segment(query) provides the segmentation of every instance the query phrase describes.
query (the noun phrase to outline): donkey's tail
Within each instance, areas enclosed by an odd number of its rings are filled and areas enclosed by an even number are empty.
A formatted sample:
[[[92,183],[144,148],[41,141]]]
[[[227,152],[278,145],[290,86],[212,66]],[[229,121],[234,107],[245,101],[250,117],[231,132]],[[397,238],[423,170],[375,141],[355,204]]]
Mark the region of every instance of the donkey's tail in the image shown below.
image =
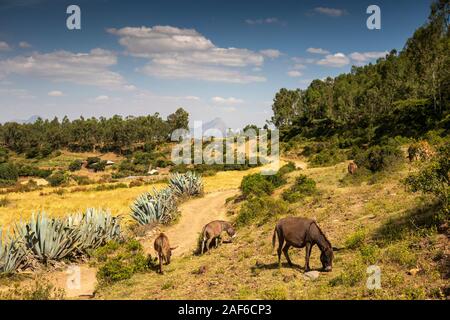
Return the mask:
[[[272,238],[272,251],[274,250],[277,236],[277,226],[275,226],[275,227]]]

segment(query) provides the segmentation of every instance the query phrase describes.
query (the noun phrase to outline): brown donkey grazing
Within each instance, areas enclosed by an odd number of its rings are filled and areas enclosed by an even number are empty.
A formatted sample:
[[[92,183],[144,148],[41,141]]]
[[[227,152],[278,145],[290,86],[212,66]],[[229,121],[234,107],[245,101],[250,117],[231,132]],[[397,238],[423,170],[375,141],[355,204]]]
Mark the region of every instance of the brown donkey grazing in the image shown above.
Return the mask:
[[[205,225],[202,231],[201,254],[202,254],[209,249],[210,245],[213,240],[215,241],[215,247],[217,248],[219,244],[220,237],[223,232],[227,232],[228,235],[233,238],[237,235],[231,223],[224,221],[219,220],[215,220]]]
[[[333,247],[315,221],[311,219],[296,217],[287,217],[278,221],[273,234],[272,244],[274,248],[277,235],[278,236],[279,244],[277,251],[278,255],[278,262],[281,267],[281,252],[283,252],[290,266],[294,266],[293,265],[288,254],[289,247],[301,248],[306,247],[305,272],[309,272],[310,268],[309,261],[312,248],[316,243],[321,251],[320,261],[321,260],[324,271],[332,271],[333,250],[338,250]]]
[[[170,264],[171,255],[171,251],[175,249],[176,249],[176,247],[172,248],[170,246],[168,237],[163,233],[162,233],[155,239],[154,244],[154,248],[157,253],[158,253],[159,263],[159,271],[162,275],[163,274],[162,267],[163,260],[166,265]]]

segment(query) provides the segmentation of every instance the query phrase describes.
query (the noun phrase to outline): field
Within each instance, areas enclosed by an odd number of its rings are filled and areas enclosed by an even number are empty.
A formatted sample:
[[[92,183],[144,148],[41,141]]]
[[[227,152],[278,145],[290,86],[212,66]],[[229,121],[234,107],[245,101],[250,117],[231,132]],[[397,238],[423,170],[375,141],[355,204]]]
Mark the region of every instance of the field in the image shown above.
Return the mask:
[[[106,285],[95,284],[96,267],[81,264],[85,279],[84,290],[90,292],[95,291],[95,299],[326,299],[440,299],[448,295],[448,236],[437,231],[437,226],[430,222],[433,215],[432,199],[407,192],[400,180],[416,167],[406,162],[397,170],[371,181],[359,183],[345,183],[348,161],[329,167],[307,168],[307,159],[291,159],[299,169],[288,174],[288,184],[274,191],[272,198],[278,199],[293,183],[298,175],[305,175],[317,182],[318,194],[290,204],[287,213],[271,216],[263,222],[250,223],[238,229],[238,237],[231,243],[226,243],[202,256],[194,255],[201,226],[211,220],[218,219],[234,220],[240,209],[240,202],[227,201],[238,194],[242,177],[260,170],[218,172],[215,176],[204,177],[205,197],[189,200],[180,207],[181,217],[170,225],[158,229],[164,231],[178,248],[170,265],[165,267],[164,276],[151,271],[136,274],[129,279]],[[166,184],[161,182],[150,185],[102,191],[67,191],[61,194],[51,192],[56,190],[49,187],[37,192],[7,194],[8,204],[0,209],[1,225],[8,226],[21,219],[27,219],[33,211],[43,210],[53,217],[93,207],[109,208],[114,215],[124,215],[124,226],[131,222],[128,216],[130,204],[137,196],[153,187],[160,188]],[[333,271],[329,273],[320,272],[318,279],[312,280],[303,275],[304,250],[290,249],[290,255],[297,267],[290,268],[282,256],[283,267],[279,268],[271,243],[274,223],[285,214],[315,218],[334,246],[345,249],[336,252]],[[368,276],[366,269],[370,264],[381,268],[381,290],[368,290],[366,283]],[[37,273],[37,277],[49,279],[57,287],[64,289],[65,272],[48,270]],[[153,243],[156,231],[140,239],[145,253],[154,256]],[[313,270],[320,270],[319,252],[317,247],[313,250],[311,264]],[[12,280],[12,283],[30,284],[34,276]],[[67,298],[76,298],[79,291],[74,293],[69,290]]]

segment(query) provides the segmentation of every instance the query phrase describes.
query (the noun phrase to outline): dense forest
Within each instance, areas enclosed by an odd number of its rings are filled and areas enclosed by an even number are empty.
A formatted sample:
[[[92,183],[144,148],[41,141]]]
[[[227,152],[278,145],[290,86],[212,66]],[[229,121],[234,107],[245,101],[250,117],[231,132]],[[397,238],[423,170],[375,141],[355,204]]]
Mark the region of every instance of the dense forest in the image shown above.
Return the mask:
[[[295,90],[281,89],[274,98],[272,122],[280,131],[285,142],[295,137],[329,137],[335,135],[348,140],[350,144],[378,143],[384,136],[418,137],[428,131],[439,128],[448,131],[450,127],[450,44],[449,17],[450,5],[448,0],[440,0],[433,3],[427,23],[416,30],[401,52],[393,50],[384,58],[379,59],[376,63],[360,67],[353,66],[350,73],[323,80],[314,80],[306,90]]]
[[[94,151],[106,152],[110,151],[125,154],[137,146],[154,145],[155,143],[168,140],[172,131],[179,128],[188,129],[189,115],[184,109],[180,108],[165,120],[157,113],[153,115],[134,117],[130,116],[125,118],[117,115],[107,119],[103,117],[86,119],[82,117],[78,119],[71,121],[66,117],[60,122],[57,117],[52,120],[44,120],[40,118],[35,122],[22,124],[11,122],[0,125],[0,144],[12,151],[25,154],[29,158],[48,155],[53,151],[64,148],[77,152]]]

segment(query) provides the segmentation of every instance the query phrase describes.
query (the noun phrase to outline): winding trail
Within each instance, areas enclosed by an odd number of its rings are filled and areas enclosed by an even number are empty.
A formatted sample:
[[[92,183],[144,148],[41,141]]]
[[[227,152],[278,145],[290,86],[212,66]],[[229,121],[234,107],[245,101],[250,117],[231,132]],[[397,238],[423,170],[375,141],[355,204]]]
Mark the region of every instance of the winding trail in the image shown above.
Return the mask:
[[[176,248],[173,252],[173,257],[178,257],[183,255],[192,253],[197,247],[199,234],[204,226],[206,224],[214,220],[226,220],[226,210],[225,203],[226,199],[239,193],[237,189],[232,189],[228,190],[209,193],[200,198],[190,200],[180,205],[179,209],[181,214],[179,220],[173,225],[160,229],[168,236],[171,246]],[[153,244],[154,237],[145,241],[144,246],[145,251],[154,255]]]

